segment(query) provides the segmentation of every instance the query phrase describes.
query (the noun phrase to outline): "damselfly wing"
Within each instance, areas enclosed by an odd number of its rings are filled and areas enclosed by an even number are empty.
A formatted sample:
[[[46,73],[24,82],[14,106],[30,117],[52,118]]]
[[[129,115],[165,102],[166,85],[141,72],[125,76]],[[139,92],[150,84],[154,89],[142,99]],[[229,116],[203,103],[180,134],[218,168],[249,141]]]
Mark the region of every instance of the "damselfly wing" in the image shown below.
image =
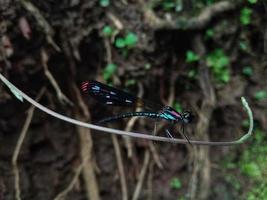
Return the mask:
[[[109,86],[93,80],[91,81],[87,81],[83,82],[81,87],[84,92],[88,92],[89,95],[93,97],[98,101],[108,105],[117,106],[143,106],[143,101],[139,98],[132,95],[128,93]]]
[[[162,108],[162,105],[161,105],[151,102],[146,101],[129,93],[104,84],[94,80],[90,80],[92,81],[84,81],[81,86],[82,91],[89,94],[92,97],[98,101],[107,105],[116,106],[126,106],[137,107],[141,107],[148,110],[158,110]]]

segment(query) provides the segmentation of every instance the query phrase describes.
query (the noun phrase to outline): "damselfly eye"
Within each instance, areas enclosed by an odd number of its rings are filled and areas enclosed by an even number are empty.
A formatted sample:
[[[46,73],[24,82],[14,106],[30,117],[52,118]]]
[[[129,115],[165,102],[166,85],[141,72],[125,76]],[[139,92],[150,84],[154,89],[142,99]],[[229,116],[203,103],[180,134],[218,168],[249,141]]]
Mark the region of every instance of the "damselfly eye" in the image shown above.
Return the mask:
[[[182,115],[183,115],[183,119],[184,123],[188,123],[192,122],[193,118],[193,116],[191,112],[189,111],[184,111]]]

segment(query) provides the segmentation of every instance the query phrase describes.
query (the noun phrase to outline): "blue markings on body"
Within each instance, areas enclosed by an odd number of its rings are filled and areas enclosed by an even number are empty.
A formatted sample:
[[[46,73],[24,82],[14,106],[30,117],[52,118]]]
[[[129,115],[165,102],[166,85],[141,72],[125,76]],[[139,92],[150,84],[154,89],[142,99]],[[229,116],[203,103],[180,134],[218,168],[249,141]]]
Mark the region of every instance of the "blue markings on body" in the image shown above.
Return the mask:
[[[92,87],[93,90],[98,91],[100,90],[100,87],[95,85],[95,86]]]
[[[99,123],[105,123],[110,121],[115,120],[126,118],[138,116],[138,117],[142,117],[159,118],[164,118],[160,116],[162,115],[161,114],[154,112],[149,112],[143,111],[145,112],[138,112],[126,113],[111,117],[106,118],[100,121]],[[106,104],[112,104],[112,102],[106,102]]]
[[[150,113],[149,115],[150,117],[154,117],[158,114],[152,113]]]
[[[167,113],[162,113],[161,112],[160,117],[165,119],[168,120],[176,120],[176,118],[171,115]]]
[[[156,118],[154,117],[159,117],[158,113],[154,113],[150,112],[152,113],[148,112],[137,112],[133,113],[129,113],[124,116],[138,116],[149,117]]]

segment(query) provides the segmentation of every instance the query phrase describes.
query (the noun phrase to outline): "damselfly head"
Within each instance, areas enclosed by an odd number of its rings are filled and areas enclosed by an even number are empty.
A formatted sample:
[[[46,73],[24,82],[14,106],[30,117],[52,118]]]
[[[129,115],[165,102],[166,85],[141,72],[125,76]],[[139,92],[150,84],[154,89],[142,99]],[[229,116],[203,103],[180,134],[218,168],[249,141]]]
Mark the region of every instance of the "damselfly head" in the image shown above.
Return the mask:
[[[194,117],[193,116],[191,112],[189,111],[186,111],[182,112],[182,119],[184,123],[191,123],[192,122]]]

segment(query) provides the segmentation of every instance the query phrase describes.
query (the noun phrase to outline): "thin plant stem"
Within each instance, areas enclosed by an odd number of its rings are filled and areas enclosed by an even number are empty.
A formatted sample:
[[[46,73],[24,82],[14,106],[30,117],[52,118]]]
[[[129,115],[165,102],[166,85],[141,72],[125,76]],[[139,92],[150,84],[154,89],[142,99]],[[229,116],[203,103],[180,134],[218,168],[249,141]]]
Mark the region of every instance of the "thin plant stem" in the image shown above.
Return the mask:
[[[187,140],[183,139],[177,139],[175,138],[171,139],[166,137],[154,136],[153,134],[149,135],[140,133],[124,131],[116,129],[110,128],[105,127],[92,124],[83,122],[66,116],[53,111],[42,105],[37,102],[17,88],[11,83],[0,73],[0,79],[10,88],[12,88],[12,90],[16,90],[17,93],[27,101],[39,109],[54,117],[70,123],[73,124],[84,127],[96,130],[113,134],[121,135],[139,138],[157,141],[176,143],[183,144],[187,144],[188,142]],[[206,141],[190,140],[190,143],[194,145],[198,145],[219,146],[226,146],[237,145],[243,143],[248,140],[248,138],[252,135],[253,127],[253,115],[248,103],[244,97],[241,97],[241,101],[245,110],[247,112],[250,124],[249,125],[249,129],[247,133],[239,139],[231,141],[216,142],[210,141]]]

